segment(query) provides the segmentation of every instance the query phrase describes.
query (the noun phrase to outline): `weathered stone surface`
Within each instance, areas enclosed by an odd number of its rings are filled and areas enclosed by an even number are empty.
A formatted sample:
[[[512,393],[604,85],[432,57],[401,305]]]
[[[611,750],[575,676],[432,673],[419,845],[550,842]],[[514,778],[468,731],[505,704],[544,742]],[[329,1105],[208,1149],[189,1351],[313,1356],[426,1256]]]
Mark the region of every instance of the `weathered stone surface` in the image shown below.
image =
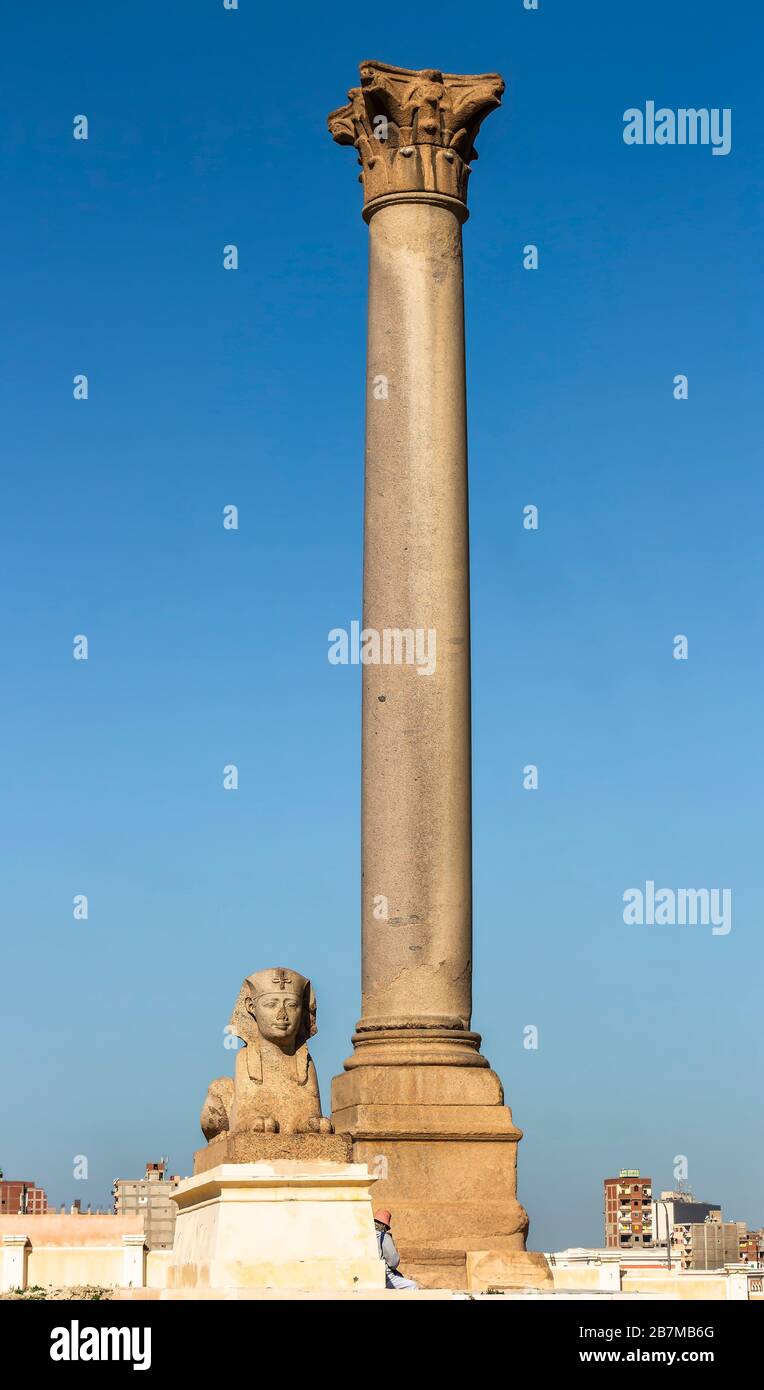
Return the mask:
[[[464,1251],[452,1249],[442,1250],[407,1245],[399,1248],[401,1259],[400,1271],[416,1282],[421,1290],[465,1290],[467,1286],[467,1257]]]
[[[409,1139],[436,1137],[440,1139],[485,1138],[517,1142],[522,1134],[513,1124],[511,1113],[507,1107],[459,1105],[377,1105],[373,1100],[369,1103],[334,1112],[337,1127],[352,1134],[354,1138],[397,1137]]]
[[[209,1144],[194,1153],[194,1174],[199,1174],[224,1163],[251,1163],[290,1160],[304,1162],[327,1161],[346,1164],[352,1161],[352,1144],[348,1134],[303,1134],[287,1133],[267,1134],[250,1131],[240,1131],[233,1133],[225,1132],[213,1138]]]
[[[354,1140],[354,1161],[366,1162],[372,1171],[381,1174],[375,1188],[375,1204],[391,1208],[396,1241],[401,1251],[411,1246],[454,1251],[498,1249],[521,1250],[525,1248],[528,1217],[516,1196],[516,1143],[503,1137],[459,1135],[451,1131],[441,1137],[435,1132],[406,1134],[390,1125],[387,1135]]]
[[[307,1040],[316,1033],[316,999],[309,980],[294,971],[277,966],[247,976],[241,986],[228,1029],[246,1045],[236,1053],[235,1077],[220,1077],[210,1084],[201,1117],[201,1127],[209,1142],[222,1134],[332,1134],[332,1122],[322,1116],[316,1070],[307,1048]]]
[[[553,1288],[553,1276],[546,1257],[539,1252],[521,1251],[510,1252],[489,1250],[485,1251],[470,1251],[466,1257],[467,1288],[475,1292],[483,1292],[489,1289]]]
[[[411,1065],[410,1053],[407,1064],[354,1067],[333,1080],[332,1105],[335,1116],[343,1117],[346,1111],[368,1104],[372,1098],[374,1107],[388,1106],[489,1107],[492,1119],[496,1117],[495,1107],[503,1106],[503,1090],[497,1074],[488,1067],[477,1070],[445,1065]],[[342,1120],[334,1126],[339,1130],[353,1128]]]

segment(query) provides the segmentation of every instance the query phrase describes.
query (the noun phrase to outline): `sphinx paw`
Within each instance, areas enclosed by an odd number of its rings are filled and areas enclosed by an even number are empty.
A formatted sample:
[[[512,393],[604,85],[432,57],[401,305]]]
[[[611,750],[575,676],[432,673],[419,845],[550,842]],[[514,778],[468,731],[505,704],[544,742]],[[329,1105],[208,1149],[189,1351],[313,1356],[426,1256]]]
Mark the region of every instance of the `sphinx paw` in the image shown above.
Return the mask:
[[[270,1133],[274,1134],[278,1132],[279,1126],[276,1120],[272,1117],[261,1117],[253,1118],[250,1127],[253,1132]]]
[[[234,1094],[233,1080],[224,1076],[212,1082],[208,1090],[200,1118],[201,1128],[208,1142],[220,1134],[229,1130],[230,1122],[229,1116]]]
[[[334,1133],[334,1128],[331,1121],[327,1118],[322,1116],[317,1116],[309,1118],[306,1125],[306,1132],[328,1135]]]

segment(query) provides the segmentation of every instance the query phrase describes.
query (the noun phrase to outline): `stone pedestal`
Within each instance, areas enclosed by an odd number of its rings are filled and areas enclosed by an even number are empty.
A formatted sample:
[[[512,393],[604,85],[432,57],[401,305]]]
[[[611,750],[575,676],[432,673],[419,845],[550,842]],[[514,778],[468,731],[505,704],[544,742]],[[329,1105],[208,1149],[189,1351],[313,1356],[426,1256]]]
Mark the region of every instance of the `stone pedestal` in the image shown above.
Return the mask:
[[[179,1208],[167,1287],[171,1289],[213,1290],[259,1288],[308,1291],[382,1289],[385,1283],[383,1262],[379,1258],[372,1213],[370,1190],[373,1181],[364,1165],[287,1159],[253,1163],[225,1163],[182,1182],[172,1195]]]
[[[289,1160],[303,1164],[318,1161],[348,1164],[352,1162],[352,1142],[347,1134],[320,1135],[308,1134],[265,1134],[249,1131],[223,1132],[194,1153],[193,1173],[197,1176],[223,1164],[240,1163],[257,1163]]]
[[[362,667],[362,1012],[344,1075],[333,1081],[332,1116],[336,1130],[352,1135],[354,1159],[377,1164],[375,1200],[391,1208],[403,1271],[424,1283],[466,1287],[467,1251],[510,1253],[522,1263],[528,1218],[516,1199],[516,1150],[520,1135],[471,1025],[472,973],[470,642],[468,501],[462,236],[474,142],[483,119],[500,104],[504,84],[498,74],[468,75],[408,70],[370,61],[361,65],[361,84],[328,119],[331,134],[357,151],[369,237],[369,288],[366,408],[363,646],[373,655]],[[431,656],[428,663],[394,658],[407,636]]]
[[[352,1133],[354,1160],[367,1163],[378,1176],[374,1202],[392,1209],[402,1271],[425,1287],[467,1288],[466,1252],[489,1250],[523,1255],[528,1217],[516,1197],[517,1144],[522,1135],[514,1125],[496,1075],[482,1058],[483,1068],[416,1063],[387,1066],[355,1066],[333,1081],[334,1126]]]

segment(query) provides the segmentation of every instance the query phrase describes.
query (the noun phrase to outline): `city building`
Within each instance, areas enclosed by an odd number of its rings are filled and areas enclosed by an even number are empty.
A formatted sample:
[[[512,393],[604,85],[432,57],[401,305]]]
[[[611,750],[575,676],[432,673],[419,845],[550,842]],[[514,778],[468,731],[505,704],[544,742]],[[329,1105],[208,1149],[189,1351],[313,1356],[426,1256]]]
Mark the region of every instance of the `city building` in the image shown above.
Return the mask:
[[[741,1261],[755,1265],[764,1263],[764,1229],[749,1231],[745,1222],[738,1222],[739,1244],[739,1257]]]
[[[604,1179],[605,1248],[625,1248],[653,1244],[652,1178],[642,1177],[639,1169],[621,1169],[617,1178]]]
[[[678,1252],[683,1270],[720,1270],[727,1264],[737,1264],[740,1259],[740,1235],[737,1223],[708,1219],[702,1222],[679,1223],[674,1226],[672,1234],[672,1252]]]
[[[146,1243],[149,1249],[168,1249],[172,1247],[177,1208],[172,1199],[172,1193],[181,1180],[178,1175],[167,1176],[167,1161],[163,1159],[156,1163],[147,1163],[144,1178],[140,1180],[118,1179],[113,1183],[114,1214],[129,1216],[138,1214],[143,1218]]]
[[[675,1226],[680,1225],[703,1223],[707,1220],[722,1221],[722,1210],[720,1204],[697,1201],[691,1191],[676,1190],[661,1192],[660,1197],[652,1202],[654,1241],[665,1246],[667,1238],[667,1232],[671,1232]]]
[[[0,1177],[0,1213],[8,1215],[27,1214],[45,1214],[48,1210],[48,1203],[46,1193],[33,1182],[21,1180],[6,1180]]]

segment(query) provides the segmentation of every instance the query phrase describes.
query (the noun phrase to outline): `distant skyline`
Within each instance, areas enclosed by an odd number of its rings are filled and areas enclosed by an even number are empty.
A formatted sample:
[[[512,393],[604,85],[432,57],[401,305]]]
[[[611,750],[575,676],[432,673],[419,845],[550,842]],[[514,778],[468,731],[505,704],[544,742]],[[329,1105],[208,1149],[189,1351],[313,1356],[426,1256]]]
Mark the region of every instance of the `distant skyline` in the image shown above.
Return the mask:
[[[359,1014],[360,668],[329,662],[330,633],[361,618],[366,231],[352,154],[333,145],[325,126],[366,60],[505,76],[504,104],[480,134],[465,234],[473,648],[474,1022],[521,1130],[517,1196],[530,1213],[532,1250],[602,1243],[602,1178],[635,1166],[667,1190],[679,1155],[695,1194],[752,1226],[762,1226],[762,896],[761,45],[764,22],[754,6],[723,9],[707,0],[524,7],[521,0],[423,9],[224,8],[221,0],[17,6],[7,13],[2,284],[7,324],[0,394],[4,425],[4,907],[0,1025],[4,1111],[0,1167],[44,1186],[53,1204],[109,1205],[111,1183],[166,1153],[171,1172],[190,1173],[207,1082],[233,1067],[223,1034],[244,973],[279,963],[311,976],[318,999],[318,1034],[312,1043],[325,1111]],[[656,107],[731,109],[731,148],[723,158],[698,145],[625,144],[624,112]],[[624,921],[625,892],[730,890],[731,928]],[[234,244],[239,269],[224,270],[224,247]],[[526,506],[538,507],[538,530],[523,527]],[[79,115],[88,116],[88,140],[72,138]],[[72,659],[79,635],[88,637],[88,660]],[[538,247],[538,270],[523,267],[528,244]],[[85,374],[89,397],[75,400],[74,378]],[[239,788],[224,789],[224,768],[234,764]]]

